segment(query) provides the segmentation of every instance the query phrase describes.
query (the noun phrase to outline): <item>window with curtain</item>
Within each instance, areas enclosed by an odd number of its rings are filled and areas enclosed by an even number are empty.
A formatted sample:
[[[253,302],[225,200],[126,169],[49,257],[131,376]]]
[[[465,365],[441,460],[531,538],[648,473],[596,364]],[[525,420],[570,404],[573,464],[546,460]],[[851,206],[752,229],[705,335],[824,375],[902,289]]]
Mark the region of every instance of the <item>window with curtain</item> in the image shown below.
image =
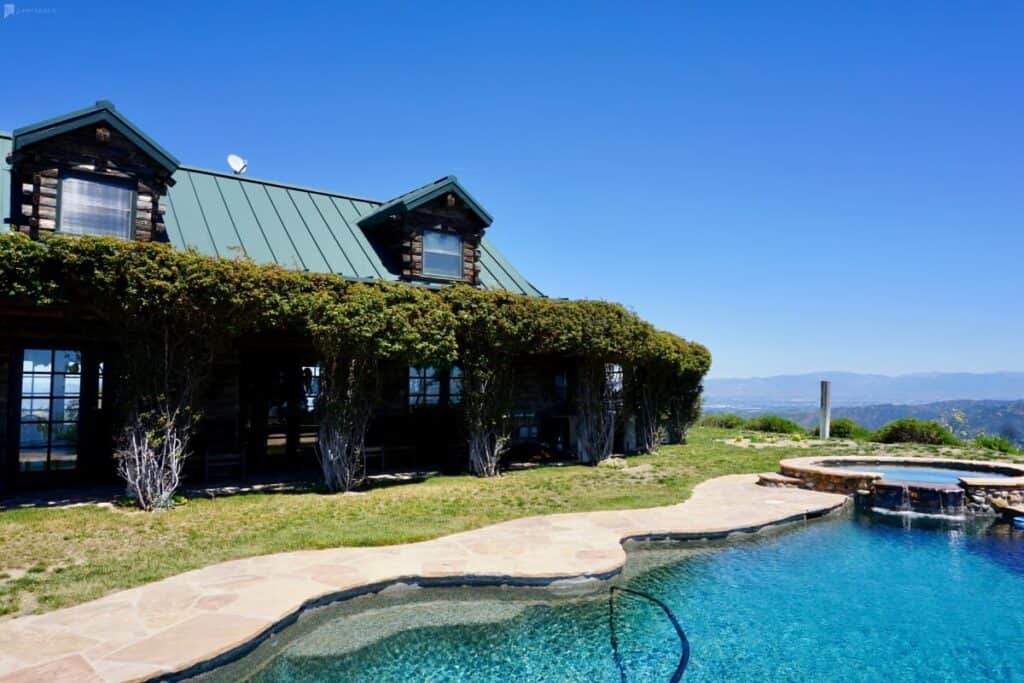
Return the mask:
[[[60,178],[60,220],[59,231],[66,234],[103,236],[130,239],[134,191],[125,184],[72,175]]]
[[[434,229],[425,229],[423,236],[423,274],[451,278],[461,278],[463,274],[463,242],[461,236],[453,233],[444,232]]]

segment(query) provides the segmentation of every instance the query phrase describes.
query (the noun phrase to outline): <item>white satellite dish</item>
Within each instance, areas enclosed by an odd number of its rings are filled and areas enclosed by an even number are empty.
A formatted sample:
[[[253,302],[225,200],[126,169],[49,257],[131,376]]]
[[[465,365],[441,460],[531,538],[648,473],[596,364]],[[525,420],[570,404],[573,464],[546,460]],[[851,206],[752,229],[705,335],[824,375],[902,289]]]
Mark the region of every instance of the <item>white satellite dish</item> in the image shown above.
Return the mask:
[[[247,167],[247,161],[239,156],[234,154],[229,154],[227,157],[227,163],[236,175],[240,175],[244,173]]]

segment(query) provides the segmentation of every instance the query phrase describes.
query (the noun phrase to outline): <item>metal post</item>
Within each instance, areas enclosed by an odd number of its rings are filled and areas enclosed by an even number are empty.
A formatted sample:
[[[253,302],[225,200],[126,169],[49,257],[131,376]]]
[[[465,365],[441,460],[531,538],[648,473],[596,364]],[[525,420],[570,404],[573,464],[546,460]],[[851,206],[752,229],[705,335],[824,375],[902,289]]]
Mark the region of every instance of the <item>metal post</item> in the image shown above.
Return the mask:
[[[830,435],[831,403],[831,383],[827,380],[821,380],[819,435],[821,439],[828,439]]]

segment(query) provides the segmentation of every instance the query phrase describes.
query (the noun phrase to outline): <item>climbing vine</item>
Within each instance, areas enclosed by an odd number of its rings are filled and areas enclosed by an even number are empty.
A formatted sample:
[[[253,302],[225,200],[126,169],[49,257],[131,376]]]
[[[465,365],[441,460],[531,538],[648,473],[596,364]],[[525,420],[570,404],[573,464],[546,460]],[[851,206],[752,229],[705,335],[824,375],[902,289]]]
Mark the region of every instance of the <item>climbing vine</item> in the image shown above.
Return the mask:
[[[598,462],[611,452],[614,426],[625,414],[637,417],[642,451],[656,448],[660,426],[667,423],[670,437],[682,438],[699,405],[701,381],[711,362],[706,348],[654,328],[620,305],[601,301],[562,301],[486,291],[459,285],[437,291],[395,283],[353,283],[336,276],[309,274],[251,262],[243,258],[219,259],[165,245],[86,237],[51,237],[36,241],[18,233],[0,235],[0,298],[13,307],[58,309],[111,342],[121,354],[119,415],[123,430],[118,452],[138,459],[139,444],[154,446],[140,457],[154,457],[167,444],[175,444],[172,469],[188,456],[191,432],[200,416],[196,398],[208,377],[213,360],[249,335],[267,333],[310,340],[321,358],[320,455],[326,485],[334,491],[358,487],[364,478],[365,435],[379,397],[380,364],[461,366],[465,428],[470,470],[482,476],[494,476],[507,438],[518,365],[541,356],[565,358],[575,367],[576,452],[582,462]],[[164,487],[147,502],[138,485],[130,485],[143,507],[158,507],[171,499]],[[625,369],[625,392],[612,385],[609,369]]]

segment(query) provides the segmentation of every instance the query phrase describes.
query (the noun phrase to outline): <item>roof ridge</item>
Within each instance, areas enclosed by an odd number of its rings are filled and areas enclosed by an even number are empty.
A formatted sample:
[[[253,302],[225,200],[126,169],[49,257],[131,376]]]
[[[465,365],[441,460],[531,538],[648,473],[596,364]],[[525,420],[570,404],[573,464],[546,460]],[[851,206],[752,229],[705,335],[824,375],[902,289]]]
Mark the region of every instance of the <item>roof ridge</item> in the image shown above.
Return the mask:
[[[192,173],[199,173],[236,180],[277,187],[319,194],[332,197],[337,197],[379,205],[386,203],[380,200],[319,188],[309,187],[281,181],[258,178],[182,164],[178,169]]]
[[[426,183],[421,186],[408,191],[404,192],[389,200],[384,204],[390,204],[399,200],[403,197],[414,194],[430,187],[450,182],[457,182],[457,179],[454,175],[448,174],[436,180]]]

